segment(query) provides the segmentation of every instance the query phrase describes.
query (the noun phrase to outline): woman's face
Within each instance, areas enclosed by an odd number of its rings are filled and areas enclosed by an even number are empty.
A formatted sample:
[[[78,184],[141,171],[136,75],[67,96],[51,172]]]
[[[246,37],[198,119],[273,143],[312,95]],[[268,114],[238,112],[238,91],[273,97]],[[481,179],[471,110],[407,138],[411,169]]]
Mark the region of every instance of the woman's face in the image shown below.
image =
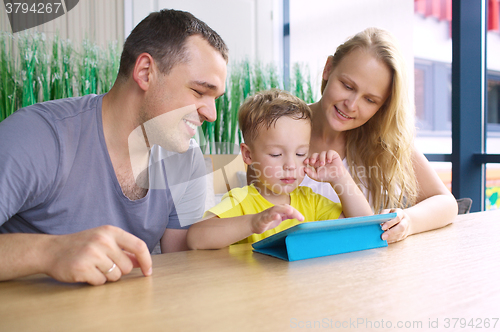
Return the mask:
[[[380,108],[385,102],[391,92],[392,76],[390,68],[363,49],[358,48],[345,56],[339,63],[336,68],[332,68],[332,60],[331,56],[328,60],[323,73],[323,77],[327,82],[321,101],[321,105],[330,126],[334,131],[341,132],[359,127],[366,123]]]

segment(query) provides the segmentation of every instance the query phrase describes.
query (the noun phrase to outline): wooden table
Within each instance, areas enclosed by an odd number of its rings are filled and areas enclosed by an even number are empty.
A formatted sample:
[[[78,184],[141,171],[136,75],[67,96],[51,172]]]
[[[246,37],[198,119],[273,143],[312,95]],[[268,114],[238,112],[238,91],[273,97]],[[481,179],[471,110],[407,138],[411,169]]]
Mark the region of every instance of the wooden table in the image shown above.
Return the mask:
[[[491,330],[496,318],[500,318],[500,211],[461,215],[453,224],[438,230],[412,236],[388,247],[289,263],[278,259],[252,252],[248,244],[214,251],[193,251],[153,256],[154,269],[152,277],[143,277],[137,269],[120,281],[96,287],[80,284],[63,284],[43,275],[39,275],[0,283],[0,331],[272,331],[301,330],[354,330],[399,331],[411,326],[419,330],[458,331],[477,330],[469,325],[459,329],[461,321],[452,318],[462,318],[476,326],[481,322],[482,330]],[[484,329],[485,318],[489,319],[490,329]],[[496,330],[500,330],[500,322],[496,322]]]

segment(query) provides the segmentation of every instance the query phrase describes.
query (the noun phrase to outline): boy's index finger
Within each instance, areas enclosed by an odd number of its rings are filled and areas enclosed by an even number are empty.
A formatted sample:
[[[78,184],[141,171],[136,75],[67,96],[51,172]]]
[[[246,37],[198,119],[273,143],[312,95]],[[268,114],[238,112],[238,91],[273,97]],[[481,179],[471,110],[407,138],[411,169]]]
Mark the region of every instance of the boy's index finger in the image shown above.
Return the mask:
[[[147,246],[144,241],[133,235],[125,231],[120,229],[120,230],[115,237],[118,246],[124,250],[134,255],[144,275],[147,276],[151,275],[152,271],[152,262],[151,255]]]
[[[296,209],[293,207],[289,205],[287,207],[287,217],[289,217],[289,219],[296,219],[300,221],[302,221],[304,220],[304,216]]]

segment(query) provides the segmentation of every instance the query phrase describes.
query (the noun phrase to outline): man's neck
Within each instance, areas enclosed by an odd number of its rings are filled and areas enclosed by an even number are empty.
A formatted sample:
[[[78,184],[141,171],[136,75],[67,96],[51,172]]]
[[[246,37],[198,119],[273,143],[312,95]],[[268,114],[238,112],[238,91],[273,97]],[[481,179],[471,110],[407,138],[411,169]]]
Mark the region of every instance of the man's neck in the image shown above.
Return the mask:
[[[131,134],[138,125],[139,112],[141,107],[138,96],[132,85],[125,82],[114,86],[103,98],[102,107],[103,131],[108,152],[118,181],[125,196],[132,200],[140,199],[147,194],[147,171],[148,151],[142,151],[139,157],[130,155],[129,138]],[[137,180],[140,178],[146,181],[138,186]],[[143,171],[137,171],[139,167]]]
[[[102,108],[103,130],[108,150],[112,154],[116,156],[128,157],[128,138],[131,133],[137,126],[138,110],[140,106],[134,93],[127,86],[127,82],[120,85],[116,85],[103,97]]]

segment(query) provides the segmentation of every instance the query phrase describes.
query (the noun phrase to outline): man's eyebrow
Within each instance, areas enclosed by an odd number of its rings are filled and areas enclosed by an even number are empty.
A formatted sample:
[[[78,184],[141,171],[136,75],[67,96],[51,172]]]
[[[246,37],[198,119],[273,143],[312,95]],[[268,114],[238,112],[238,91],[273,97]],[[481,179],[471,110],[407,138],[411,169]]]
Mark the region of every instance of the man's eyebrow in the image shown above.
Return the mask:
[[[210,90],[215,91],[217,90],[217,86],[216,86],[205,81],[192,81],[192,84],[196,85],[201,86]],[[216,97],[218,98],[224,94],[226,92],[224,91],[223,93]]]
[[[211,90],[216,90],[217,88],[216,86],[207,82],[203,81],[192,81],[193,84],[197,85],[202,86]]]

